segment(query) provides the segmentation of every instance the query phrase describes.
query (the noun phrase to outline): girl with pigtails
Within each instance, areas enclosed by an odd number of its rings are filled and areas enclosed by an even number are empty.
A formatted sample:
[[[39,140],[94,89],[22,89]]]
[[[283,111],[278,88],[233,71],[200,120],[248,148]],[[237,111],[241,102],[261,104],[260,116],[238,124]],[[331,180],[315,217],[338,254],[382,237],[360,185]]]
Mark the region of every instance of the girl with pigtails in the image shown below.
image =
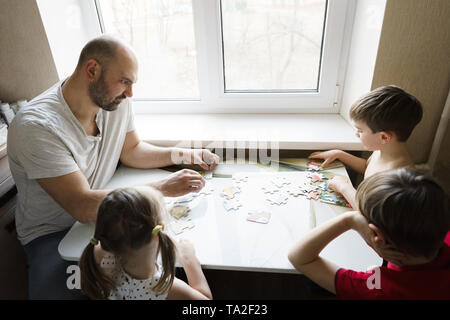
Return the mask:
[[[165,204],[161,193],[152,187],[133,187],[114,190],[105,197],[99,207],[94,236],[84,250],[79,262],[81,274],[81,290],[92,299],[128,300],[183,299],[212,299],[212,295],[209,287],[193,248],[189,242],[182,240],[175,245],[174,241],[164,232],[164,221],[166,214]],[[175,264],[177,260],[184,268],[189,284],[175,277]],[[161,265],[156,259],[161,254]]]

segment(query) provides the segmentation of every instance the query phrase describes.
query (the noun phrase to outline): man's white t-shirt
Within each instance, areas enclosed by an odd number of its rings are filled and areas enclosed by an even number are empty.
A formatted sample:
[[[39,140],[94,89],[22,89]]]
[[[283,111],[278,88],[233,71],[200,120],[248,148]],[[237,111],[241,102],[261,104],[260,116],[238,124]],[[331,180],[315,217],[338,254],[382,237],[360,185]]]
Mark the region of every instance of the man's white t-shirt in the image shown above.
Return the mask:
[[[36,238],[47,234],[63,230],[70,227],[76,220],[41,188],[36,179],[62,176],[78,171],[83,173],[92,189],[103,189],[114,174],[127,133],[134,130],[134,119],[130,101],[126,98],[115,111],[107,111],[100,109],[96,117],[96,121],[99,131],[98,136],[88,136],[79,122],[71,111],[62,94],[62,80],[34,99],[25,107],[18,112],[8,130],[7,152],[12,175],[18,190],[16,213],[16,226],[19,240],[24,245]]]

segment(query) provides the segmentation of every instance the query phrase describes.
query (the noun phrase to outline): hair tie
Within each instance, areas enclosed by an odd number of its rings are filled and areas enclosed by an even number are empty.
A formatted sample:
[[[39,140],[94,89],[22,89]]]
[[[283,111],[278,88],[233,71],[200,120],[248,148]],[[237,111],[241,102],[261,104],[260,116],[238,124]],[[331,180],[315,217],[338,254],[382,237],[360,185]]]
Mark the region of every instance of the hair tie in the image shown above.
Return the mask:
[[[158,235],[159,232],[164,229],[162,225],[157,225],[153,228],[152,233],[154,235]]]
[[[99,241],[94,237],[93,236],[90,240],[90,243],[95,246],[96,245],[97,245]]]

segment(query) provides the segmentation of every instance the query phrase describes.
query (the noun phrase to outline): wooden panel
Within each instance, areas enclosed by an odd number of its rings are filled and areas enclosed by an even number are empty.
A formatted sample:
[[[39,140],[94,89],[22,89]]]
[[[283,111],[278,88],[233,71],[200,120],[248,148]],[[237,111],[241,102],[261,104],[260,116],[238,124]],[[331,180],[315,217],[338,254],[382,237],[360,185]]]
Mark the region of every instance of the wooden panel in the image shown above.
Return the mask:
[[[11,102],[21,99],[25,99],[29,100],[44,91],[59,80],[56,69],[37,5],[35,0],[2,0],[0,14],[0,49],[0,100]]]
[[[424,117],[414,131],[408,142],[408,146],[416,163],[427,161],[433,140],[449,90],[450,50],[450,0],[422,0],[418,1],[404,0],[388,0],[386,4],[385,16],[382,29],[372,85],[372,89],[385,85],[396,84],[415,96],[422,102],[424,109]]]

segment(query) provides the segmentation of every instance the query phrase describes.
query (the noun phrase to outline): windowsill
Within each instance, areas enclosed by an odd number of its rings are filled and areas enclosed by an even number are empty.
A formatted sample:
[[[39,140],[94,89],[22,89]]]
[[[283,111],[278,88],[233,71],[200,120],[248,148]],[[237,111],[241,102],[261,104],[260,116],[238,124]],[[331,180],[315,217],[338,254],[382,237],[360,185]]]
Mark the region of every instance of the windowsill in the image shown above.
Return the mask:
[[[159,146],[164,146],[222,148],[248,148],[252,149],[258,146],[262,148],[277,148],[287,150],[310,150],[339,149],[353,151],[364,150],[351,125],[338,114],[137,114],[135,118],[136,129],[140,139],[148,141]]]

